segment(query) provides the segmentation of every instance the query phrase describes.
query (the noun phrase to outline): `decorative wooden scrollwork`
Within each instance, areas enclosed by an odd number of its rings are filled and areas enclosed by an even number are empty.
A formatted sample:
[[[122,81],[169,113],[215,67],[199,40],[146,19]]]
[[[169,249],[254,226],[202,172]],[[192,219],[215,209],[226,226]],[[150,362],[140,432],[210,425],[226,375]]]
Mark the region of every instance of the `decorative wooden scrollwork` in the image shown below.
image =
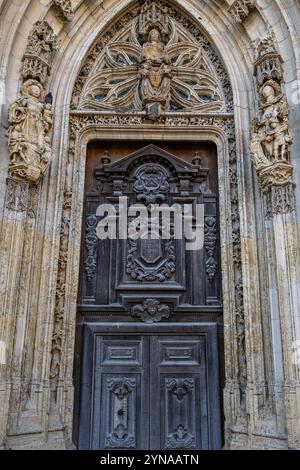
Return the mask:
[[[169,318],[171,313],[170,309],[167,305],[161,304],[159,300],[153,299],[146,299],[143,304],[135,305],[132,309],[132,316],[137,317],[142,321],[146,323],[155,323],[160,321],[164,318]]]

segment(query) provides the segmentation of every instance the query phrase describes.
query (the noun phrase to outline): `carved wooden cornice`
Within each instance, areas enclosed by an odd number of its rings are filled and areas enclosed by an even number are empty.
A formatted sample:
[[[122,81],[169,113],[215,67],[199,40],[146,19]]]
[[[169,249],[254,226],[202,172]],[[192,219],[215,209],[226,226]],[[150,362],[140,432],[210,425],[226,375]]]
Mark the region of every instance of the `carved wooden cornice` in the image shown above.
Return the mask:
[[[250,13],[251,9],[255,6],[256,1],[254,0],[237,0],[230,6],[229,11],[234,19],[236,23],[242,23],[247,17]]]

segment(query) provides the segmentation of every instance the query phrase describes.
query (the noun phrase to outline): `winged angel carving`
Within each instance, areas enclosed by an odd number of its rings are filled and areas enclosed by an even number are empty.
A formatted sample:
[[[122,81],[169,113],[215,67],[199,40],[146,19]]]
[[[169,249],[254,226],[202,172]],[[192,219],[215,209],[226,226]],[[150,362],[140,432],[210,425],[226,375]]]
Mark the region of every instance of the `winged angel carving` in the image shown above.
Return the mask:
[[[223,88],[217,73],[216,66],[210,59],[208,54],[191,34],[180,24],[172,18],[166,15],[167,24],[162,27],[159,23],[151,25],[143,35],[140,28],[141,21],[139,17],[135,18],[125,29],[119,32],[103,49],[95,63],[84,85],[79,102],[79,108],[111,112],[133,112],[145,110],[149,112],[149,104],[157,103],[162,111],[199,112],[226,112],[226,101]]]

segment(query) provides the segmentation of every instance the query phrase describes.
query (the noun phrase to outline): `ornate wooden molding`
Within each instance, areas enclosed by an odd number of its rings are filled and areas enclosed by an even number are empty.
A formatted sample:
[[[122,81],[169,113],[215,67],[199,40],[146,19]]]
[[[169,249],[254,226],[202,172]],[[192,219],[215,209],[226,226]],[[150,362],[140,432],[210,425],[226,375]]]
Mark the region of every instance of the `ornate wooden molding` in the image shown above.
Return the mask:
[[[140,319],[141,321],[149,324],[159,322],[164,318],[168,319],[171,314],[170,308],[166,305],[161,303],[156,299],[147,299],[141,304],[135,305],[132,309],[132,316]]]
[[[272,35],[268,35],[256,45],[256,52],[255,73],[259,89],[260,103],[258,116],[253,120],[251,146],[251,158],[256,169],[261,189],[266,196],[267,215],[294,211],[293,168],[290,159],[292,140],[289,127],[289,112],[287,100],[282,88],[283,75],[282,70],[282,59],[276,49]]]
[[[250,13],[251,9],[255,6],[255,0],[237,0],[230,6],[229,11],[234,19],[236,23],[242,23],[247,17]]]

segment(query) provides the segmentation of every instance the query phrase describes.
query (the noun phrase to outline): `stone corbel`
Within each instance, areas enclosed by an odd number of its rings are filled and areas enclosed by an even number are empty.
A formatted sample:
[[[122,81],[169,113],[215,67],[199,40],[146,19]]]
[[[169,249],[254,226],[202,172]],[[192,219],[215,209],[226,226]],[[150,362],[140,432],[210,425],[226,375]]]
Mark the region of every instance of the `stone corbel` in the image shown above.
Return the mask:
[[[72,5],[70,0],[53,0],[52,4],[52,8],[54,12],[59,19],[64,22],[71,21],[74,15]]]
[[[257,80],[260,99],[259,114],[253,121],[251,143],[251,157],[257,173],[261,190],[265,196],[267,217],[275,214],[292,212],[294,208],[294,196],[293,167],[290,161],[290,156],[292,141],[289,128],[289,112],[287,100],[283,92],[282,85],[283,74],[282,69],[282,59],[276,50],[272,35],[268,35],[256,45],[255,75]]]
[[[247,17],[250,13],[251,9],[255,6],[255,0],[235,0],[228,10],[234,19],[236,23],[243,23],[243,22]]]

